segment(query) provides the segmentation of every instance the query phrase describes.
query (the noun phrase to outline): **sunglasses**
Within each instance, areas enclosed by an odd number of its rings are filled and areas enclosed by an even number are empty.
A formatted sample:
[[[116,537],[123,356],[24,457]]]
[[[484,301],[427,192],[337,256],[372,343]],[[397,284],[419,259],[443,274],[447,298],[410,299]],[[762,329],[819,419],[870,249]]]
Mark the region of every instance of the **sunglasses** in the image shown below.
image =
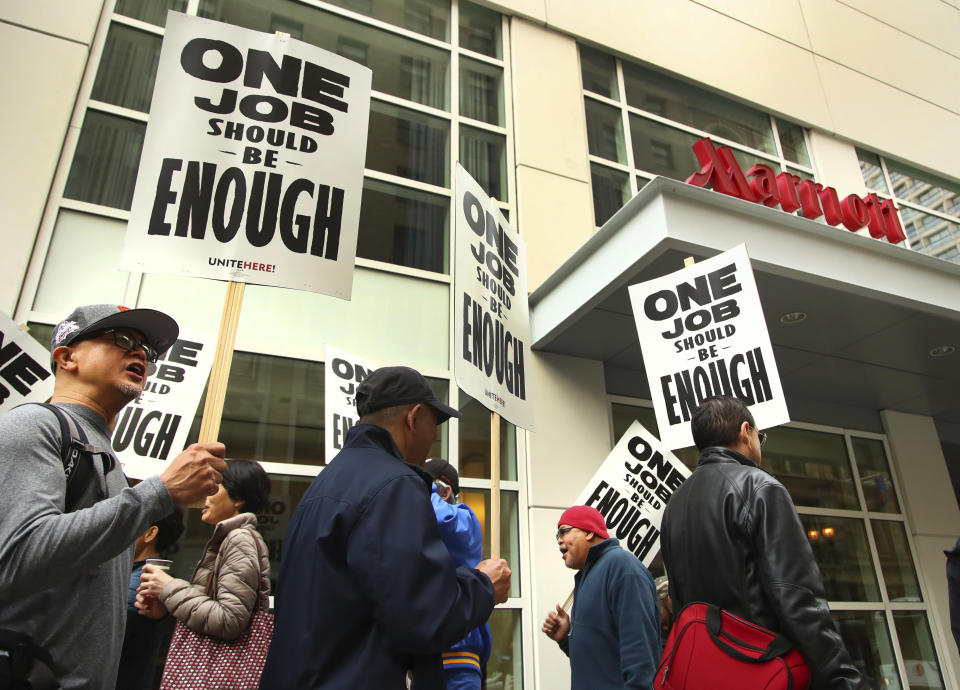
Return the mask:
[[[572,527],[564,527],[557,530],[556,539],[558,540],[560,539],[572,530],[578,528]]]
[[[143,341],[137,339],[127,334],[111,329],[101,333],[100,335],[105,335],[109,334],[113,336],[113,340],[115,345],[127,352],[132,352],[138,348],[143,349],[148,361],[152,362],[156,362],[160,354],[158,350],[153,346]]]
[[[759,443],[762,448],[766,442],[768,438],[768,434],[765,432],[759,431],[758,434]]]

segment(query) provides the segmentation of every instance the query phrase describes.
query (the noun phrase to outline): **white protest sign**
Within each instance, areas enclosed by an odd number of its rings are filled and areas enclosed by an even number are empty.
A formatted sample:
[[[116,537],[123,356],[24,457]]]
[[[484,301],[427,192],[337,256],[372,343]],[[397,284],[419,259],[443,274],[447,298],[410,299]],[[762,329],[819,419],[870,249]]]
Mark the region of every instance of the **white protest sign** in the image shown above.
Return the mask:
[[[183,450],[211,369],[215,347],[215,338],[205,333],[181,331],[177,340],[156,363],[150,363],[147,383],[140,397],[126,406],[117,416],[112,437],[112,446],[127,475],[141,479],[164,470],[168,462]]]
[[[748,405],[759,427],[772,427],[789,421],[788,412],[748,255],[744,244],[666,276],[628,287],[662,443],[670,449],[693,445],[690,421],[693,411],[705,397],[725,395],[741,399]]]
[[[329,463],[342,448],[347,433],[356,423],[359,417],[356,408],[355,397],[357,385],[365,379],[368,374],[379,366],[371,364],[368,360],[345,353],[328,345],[325,350],[325,462]]]
[[[662,518],[667,502],[674,492],[692,472],[638,422],[634,421],[599,468],[578,498],[575,504],[593,506],[603,515],[610,536],[619,539],[621,547],[635,555],[648,568],[660,550],[660,531]]]
[[[168,17],[121,262],[122,270],[176,274],[313,291],[347,299],[351,296],[368,126],[372,72],[368,68],[288,36],[264,33],[174,12]]]
[[[51,370],[50,352],[19,326],[7,315],[0,311],[0,413],[6,412],[16,406],[28,402],[43,402],[52,396],[54,385],[54,377]]]
[[[458,163],[456,172],[455,223],[456,258],[454,287],[455,297],[455,331],[457,335],[454,360],[455,379],[460,388],[491,410],[517,426],[532,431],[534,427],[533,405],[530,399],[526,368],[530,355],[530,336],[525,243],[504,218],[496,206],[464,168]]]

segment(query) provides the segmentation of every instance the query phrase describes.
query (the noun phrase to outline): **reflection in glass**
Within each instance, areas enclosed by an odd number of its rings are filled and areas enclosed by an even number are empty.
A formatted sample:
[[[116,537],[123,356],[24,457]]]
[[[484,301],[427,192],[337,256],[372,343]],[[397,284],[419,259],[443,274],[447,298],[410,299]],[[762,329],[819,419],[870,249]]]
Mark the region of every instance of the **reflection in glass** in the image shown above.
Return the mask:
[[[909,687],[913,689],[944,689],[944,683],[926,614],[922,611],[894,611],[893,616]]]
[[[516,491],[500,490],[500,557],[506,559],[512,571],[509,597],[520,597],[521,565],[519,553],[519,521],[518,496]],[[490,489],[461,488],[460,501],[471,508],[480,522],[483,532],[483,559],[491,558],[490,522],[487,518],[490,514]]]
[[[627,101],[629,105],[696,128],[772,155],[776,155],[770,116],[703,89],[639,66],[624,62],[623,69]]]
[[[868,546],[864,522],[858,519],[805,515],[801,515],[800,519],[822,575],[828,601],[880,601],[881,597]]]
[[[868,190],[885,193],[889,192],[880,162],[879,156],[870,152],[857,148],[856,150],[865,184]]]
[[[896,198],[911,202],[934,210],[953,215],[960,215],[960,185],[948,181],[899,162],[887,159],[887,167],[893,187],[893,194]]]
[[[146,124],[90,109],[86,113],[64,192],[65,197],[116,208],[129,210],[133,194]]]
[[[860,509],[854,485],[843,435],[785,427],[779,427],[763,448],[763,466],[785,485],[796,505],[842,509]]]
[[[255,0],[201,0],[197,15],[260,31],[271,32],[280,29],[292,34],[301,33],[297,38],[365,65],[373,71],[372,89],[440,109],[449,109],[449,52],[409,39],[290,0],[274,0],[268,4]]]
[[[883,443],[877,439],[870,439],[858,437],[852,437],[852,444],[866,505],[867,511],[898,513],[900,510],[895,489],[891,477],[890,470]]]
[[[460,47],[495,58],[501,58],[501,18],[498,13],[467,1],[462,0],[459,5],[459,33]]]
[[[491,458],[490,437],[491,411],[460,389],[460,405],[461,417],[459,421],[459,471],[462,477],[490,479]],[[516,442],[516,427],[500,417],[500,478],[504,481],[517,481]]]
[[[116,0],[115,12],[127,16],[160,26],[165,26],[168,8],[180,12],[185,11],[187,0]]]
[[[495,125],[504,125],[504,110],[502,98],[503,84],[503,68],[486,64],[463,56],[460,60],[460,115]]]
[[[951,249],[956,247],[960,241],[960,224],[929,213],[923,212],[904,205],[900,205],[900,216],[906,234],[910,239],[912,249],[933,255],[939,258],[950,259],[945,254]]]
[[[463,125],[460,128],[460,162],[488,195],[500,201],[508,201],[506,178],[506,140],[503,135]]]
[[[582,80],[584,89],[612,99],[619,99],[619,92],[617,81],[615,59],[609,55],[584,46],[580,46],[580,56]]]
[[[630,199],[629,177],[626,173],[599,165],[591,163],[591,174],[595,219],[595,223],[599,228]]]
[[[585,104],[589,153],[616,162],[623,164],[627,163],[626,149],[620,109],[609,106],[590,99],[585,99]]]
[[[366,164],[368,168],[440,186],[449,186],[449,122],[441,119],[372,99],[367,144]]]
[[[917,602],[922,601],[919,585],[903,522],[872,519],[871,523],[889,601],[908,601]]]
[[[487,666],[485,690],[522,690],[523,684],[521,611],[517,609],[495,608],[489,620],[492,640],[491,655]]]
[[[294,511],[314,478],[270,474],[271,486],[270,501],[266,509],[257,514],[258,520],[257,528],[263,537],[269,549],[272,587],[274,592],[284,553],[284,542],[287,528]]]
[[[836,611],[832,613],[840,633],[856,667],[862,672],[864,680],[863,687],[873,690],[903,690],[891,642],[885,614],[881,611]]]
[[[450,3],[443,0],[398,0],[374,3],[370,0],[328,0],[333,4],[439,40],[449,41]]]
[[[777,118],[776,122],[780,140],[782,153],[785,159],[804,166],[810,166],[811,164],[805,141],[803,128],[799,126]]]
[[[450,272],[448,255],[449,201],[445,197],[369,179],[364,180],[357,249],[357,255],[364,258],[442,273]]]
[[[633,150],[635,167],[649,173],[666,176],[683,182],[693,173],[700,170],[701,166],[691,147],[699,137],[631,113],[630,118],[631,140]]]
[[[134,29],[118,23],[111,23],[91,94],[92,99],[144,112],[149,111],[162,40],[159,36]]]

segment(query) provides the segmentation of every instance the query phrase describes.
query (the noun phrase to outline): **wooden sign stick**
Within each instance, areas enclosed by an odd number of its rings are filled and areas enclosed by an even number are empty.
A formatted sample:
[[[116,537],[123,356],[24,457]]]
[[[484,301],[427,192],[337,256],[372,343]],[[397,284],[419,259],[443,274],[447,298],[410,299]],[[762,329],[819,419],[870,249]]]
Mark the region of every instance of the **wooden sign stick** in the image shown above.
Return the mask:
[[[218,340],[207,389],[206,398],[199,434],[198,442],[203,443],[217,441],[219,433],[227,384],[231,367],[237,328],[244,294],[245,283],[229,281],[220,326]]]
[[[490,503],[491,553],[491,558],[500,558],[501,545],[500,534],[500,422],[501,418],[498,413],[491,412],[490,425],[491,453],[491,499]]]

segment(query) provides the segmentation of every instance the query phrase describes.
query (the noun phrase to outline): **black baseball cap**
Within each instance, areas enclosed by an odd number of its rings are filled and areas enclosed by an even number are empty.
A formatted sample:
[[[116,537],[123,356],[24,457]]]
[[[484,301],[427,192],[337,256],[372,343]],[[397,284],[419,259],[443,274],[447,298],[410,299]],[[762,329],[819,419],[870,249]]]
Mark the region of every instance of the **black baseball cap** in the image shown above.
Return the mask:
[[[160,311],[144,308],[131,309],[120,305],[104,304],[79,306],[65,319],[59,323],[53,331],[50,348],[51,354],[58,347],[67,346],[103,331],[116,328],[127,328],[139,331],[147,342],[162,354],[175,342],[179,334],[179,326],[173,318]],[[56,366],[51,358],[52,368],[55,372]]]
[[[460,418],[460,412],[440,402],[421,373],[411,368],[403,366],[381,367],[370,373],[357,388],[356,397],[356,407],[360,417],[394,406],[416,403],[422,403],[431,407],[436,412],[438,425],[451,417]]]
[[[447,460],[443,458],[433,458],[426,461],[423,468],[434,480],[438,480],[443,482],[452,488],[453,495],[458,495],[460,490],[458,473],[455,467]]]

